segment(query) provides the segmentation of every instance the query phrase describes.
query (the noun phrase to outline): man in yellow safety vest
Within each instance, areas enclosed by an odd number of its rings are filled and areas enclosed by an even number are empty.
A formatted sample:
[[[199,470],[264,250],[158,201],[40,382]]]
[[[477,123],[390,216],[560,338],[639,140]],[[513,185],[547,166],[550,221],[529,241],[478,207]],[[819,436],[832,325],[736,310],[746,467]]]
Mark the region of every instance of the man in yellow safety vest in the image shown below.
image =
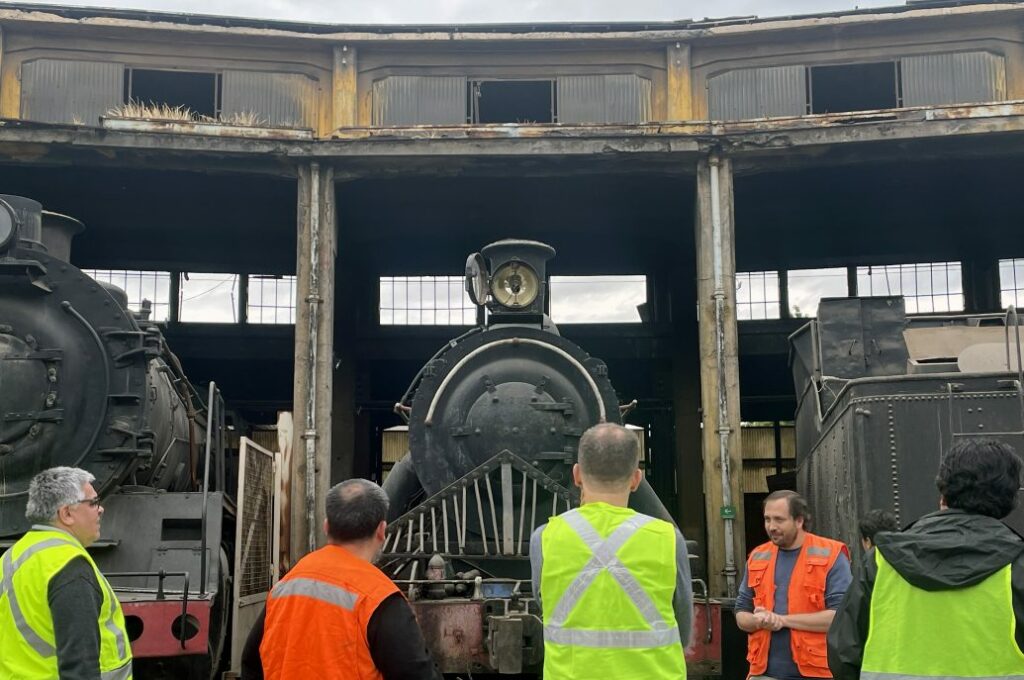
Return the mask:
[[[580,440],[578,462],[573,469],[573,480],[581,489],[581,507],[554,517],[535,531],[531,539],[530,552],[534,593],[540,598],[544,621],[545,656],[543,673],[545,680],[573,680],[599,677],[603,680],[645,679],[682,680],[686,675],[684,648],[689,640],[692,616],[692,593],[685,541],[674,524],[638,513],[626,507],[630,495],[641,484],[642,472],[638,469],[639,449],[637,438],[621,425],[605,423],[587,430]]]
[[[132,679],[132,657],[121,606],[108,582],[97,568],[85,548],[99,538],[103,508],[92,484],[93,474],[77,468],[57,467],[38,473],[29,484],[26,515],[34,526],[1,557],[2,581],[0,588],[0,678],[17,678],[23,680],[75,679],[126,680]]]
[[[940,510],[921,518],[902,532],[877,533],[873,551],[869,551],[836,616],[828,635],[829,664],[837,680],[894,680],[1024,677],[1024,540],[1000,521],[1015,507],[1023,464],[1009,445],[993,439],[959,441],[942,459],[937,480]]]

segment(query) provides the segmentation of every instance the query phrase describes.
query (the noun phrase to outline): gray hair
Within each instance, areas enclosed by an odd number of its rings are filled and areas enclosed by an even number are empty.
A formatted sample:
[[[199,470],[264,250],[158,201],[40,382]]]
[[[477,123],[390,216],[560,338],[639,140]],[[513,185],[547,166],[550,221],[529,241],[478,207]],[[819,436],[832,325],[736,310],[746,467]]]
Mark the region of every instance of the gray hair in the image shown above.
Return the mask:
[[[329,490],[325,500],[328,529],[328,535],[334,540],[340,542],[360,541],[371,537],[381,522],[386,520],[389,506],[389,498],[380,486],[371,481],[363,479],[350,479],[336,485]]]
[[[95,476],[83,469],[61,466],[47,469],[35,475],[29,485],[28,498],[25,515],[28,520],[35,524],[47,524],[54,521],[60,508],[81,501],[83,486],[95,480]]]
[[[603,486],[616,486],[627,482],[638,468],[640,452],[638,439],[631,431],[621,425],[613,423],[601,423],[590,428],[582,435],[578,449],[578,461],[582,474],[594,483]]]

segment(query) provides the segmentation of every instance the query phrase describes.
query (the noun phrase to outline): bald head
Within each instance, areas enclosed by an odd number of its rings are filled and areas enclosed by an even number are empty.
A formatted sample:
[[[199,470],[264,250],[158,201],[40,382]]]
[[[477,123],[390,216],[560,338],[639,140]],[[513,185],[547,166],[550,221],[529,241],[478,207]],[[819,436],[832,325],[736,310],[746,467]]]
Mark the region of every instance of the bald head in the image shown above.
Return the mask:
[[[621,425],[612,423],[602,423],[587,430],[581,438],[578,453],[580,472],[585,482],[598,488],[608,490],[616,490],[630,486],[638,467],[640,452],[637,437],[629,430]]]

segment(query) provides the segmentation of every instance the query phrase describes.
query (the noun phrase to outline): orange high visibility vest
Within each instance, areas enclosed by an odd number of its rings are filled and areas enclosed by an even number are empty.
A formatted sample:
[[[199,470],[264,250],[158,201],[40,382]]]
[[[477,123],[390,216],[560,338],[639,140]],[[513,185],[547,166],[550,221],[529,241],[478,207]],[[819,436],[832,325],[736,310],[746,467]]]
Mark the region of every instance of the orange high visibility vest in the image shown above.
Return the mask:
[[[841,553],[850,558],[846,544],[805,532],[805,539],[793,569],[788,589],[788,613],[793,614],[818,612],[825,610],[825,596],[827,575]],[[748,584],[754,593],[754,606],[774,610],[775,587],[774,576],[778,547],[769,541],[752,550],[747,563]],[[792,658],[804,677],[832,678],[827,661],[826,633],[802,631],[790,629]],[[750,675],[762,675],[766,671],[772,631],[762,629],[749,634],[747,659],[750,665]]]
[[[379,569],[341,547],[328,545],[303,557],[287,575],[274,586],[267,600],[264,634],[260,647],[260,655],[266,680],[304,678],[347,680],[382,678],[371,657],[367,641],[367,627],[373,613],[383,600],[400,590]]]

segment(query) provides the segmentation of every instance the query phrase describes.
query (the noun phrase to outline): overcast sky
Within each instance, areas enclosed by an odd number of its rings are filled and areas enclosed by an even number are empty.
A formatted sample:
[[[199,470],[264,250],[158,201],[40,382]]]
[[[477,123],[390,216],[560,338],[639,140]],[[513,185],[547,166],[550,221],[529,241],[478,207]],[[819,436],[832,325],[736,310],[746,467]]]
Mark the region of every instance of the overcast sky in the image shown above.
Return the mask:
[[[52,4],[66,5],[99,6],[331,23],[436,23],[588,21],[656,21],[749,15],[757,15],[761,17],[811,13],[850,9],[854,7],[876,7],[903,4],[898,0],[519,0],[305,0],[301,2],[293,0],[49,0]]]

